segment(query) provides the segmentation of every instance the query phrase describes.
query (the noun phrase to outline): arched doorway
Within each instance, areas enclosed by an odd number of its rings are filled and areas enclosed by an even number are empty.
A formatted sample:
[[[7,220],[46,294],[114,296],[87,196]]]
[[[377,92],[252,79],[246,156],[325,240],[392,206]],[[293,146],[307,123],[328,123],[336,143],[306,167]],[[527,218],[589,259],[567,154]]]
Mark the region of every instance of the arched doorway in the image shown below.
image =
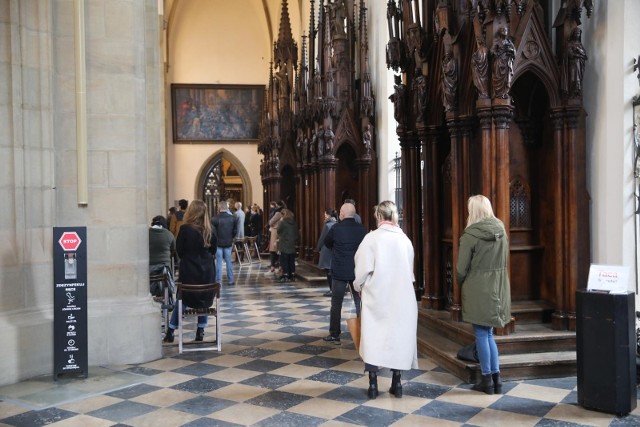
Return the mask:
[[[512,301],[543,300],[555,303],[555,297],[550,279],[553,262],[553,205],[554,201],[552,180],[546,178],[553,176],[553,135],[550,123],[550,103],[546,88],[540,79],[532,72],[526,72],[515,80],[512,89],[512,96],[515,107],[515,115],[509,131],[510,147],[510,200],[511,286]]]
[[[245,206],[248,205],[251,194],[251,187],[247,172],[240,161],[224,149],[216,153],[206,162],[199,175],[197,186],[196,193],[207,205],[212,215],[216,213],[218,209],[218,202],[225,200],[231,203],[240,202]]]

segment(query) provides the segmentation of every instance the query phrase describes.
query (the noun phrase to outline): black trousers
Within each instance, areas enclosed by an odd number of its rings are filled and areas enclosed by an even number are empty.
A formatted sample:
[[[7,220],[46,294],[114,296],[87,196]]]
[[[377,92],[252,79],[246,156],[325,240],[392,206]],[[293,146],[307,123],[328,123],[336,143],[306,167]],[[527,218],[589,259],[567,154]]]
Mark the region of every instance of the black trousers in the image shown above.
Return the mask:
[[[329,331],[332,336],[337,337],[341,334],[341,314],[343,302],[347,286],[349,286],[354,299],[356,310],[356,315],[360,316],[360,304],[361,302],[360,295],[355,291],[351,282],[344,281],[333,278],[332,285],[332,290]]]
[[[281,253],[280,260],[283,271],[283,275],[293,279],[295,272],[295,253],[288,254],[286,253]]]

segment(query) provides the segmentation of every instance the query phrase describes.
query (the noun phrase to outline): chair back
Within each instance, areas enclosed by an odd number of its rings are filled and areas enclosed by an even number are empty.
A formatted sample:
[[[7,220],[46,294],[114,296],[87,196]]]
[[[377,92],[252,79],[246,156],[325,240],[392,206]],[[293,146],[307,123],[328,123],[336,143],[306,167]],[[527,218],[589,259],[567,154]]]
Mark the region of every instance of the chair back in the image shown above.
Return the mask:
[[[177,282],[177,299],[183,300],[184,304],[191,308],[198,309],[205,309],[211,307],[215,298],[219,298],[220,292],[220,283],[198,284],[186,284]]]

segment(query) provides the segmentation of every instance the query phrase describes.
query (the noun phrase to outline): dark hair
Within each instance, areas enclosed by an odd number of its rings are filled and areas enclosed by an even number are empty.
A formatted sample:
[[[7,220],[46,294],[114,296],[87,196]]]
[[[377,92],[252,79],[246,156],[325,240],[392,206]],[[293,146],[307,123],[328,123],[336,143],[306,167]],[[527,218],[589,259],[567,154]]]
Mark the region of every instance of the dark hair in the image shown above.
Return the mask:
[[[186,210],[188,206],[188,201],[184,199],[180,199],[178,203],[180,207],[181,210]]]
[[[351,199],[346,199],[345,198],[344,203],[348,203],[353,205],[356,206],[356,204],[355,200]]]
[[[151,224],[152,226],[156,226],[158,225],[163,227],[164,228],[168,228],[167,222],[164,216],[160,215],[153,217]]]
[[[331,208],[327,208],[325,211],[325,213],[331,217],[338,218],[338,215],[335,209]]]
[[[287,207],[286,204],[284,200],[281,200],[277,202],[277,206],[280,208],[285,208]]]
[[[177,209],[173,206],[168,209],[168,210],[171,215],[175,214],[177,210],[175,210]]]

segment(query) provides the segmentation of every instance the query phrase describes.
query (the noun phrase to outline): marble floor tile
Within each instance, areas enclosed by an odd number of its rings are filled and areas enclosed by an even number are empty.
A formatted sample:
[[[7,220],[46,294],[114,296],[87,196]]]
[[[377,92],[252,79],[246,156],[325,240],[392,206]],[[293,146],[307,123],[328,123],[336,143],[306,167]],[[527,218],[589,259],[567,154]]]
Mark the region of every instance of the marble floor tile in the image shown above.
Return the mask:
[[[229,427],[233,426],[274,427],[322,426],[329,427],[362,426],[523,427],[640,426],[640,407],[624,418],[587,410],[577,405],[577,377],[519,381],[503,381],[504,395],[488,395],[470,390],[471,385],[463,382],[426,357],[419,357],[418,368],[402,373],[403,397],[399,399],[389,393],[392,372],[384,367],[378,374],[379,395],[375,400],[367,397],[368,380],[363,364],[344,325],[340,346],[325,343],[322,339],[328,332],[330,300],[323,296],[325,286],[312,286],[302,281],[291,284],[280,284],[273,280],[274,275],[266,272],[266,262],[243,267],[233,288],[223,285],[222,315],[223,332],[221,352],[194,352],[178,354],[177,343],[162,345],[163,358],[145,363],[107,367],[114,374],[107,379],[113,388],[95,393],[90,382],[79,382],[76,387],[69,386],[62,393],[85,392],[77,400],[40,410],[34,410],[9,399],[0,402],[0,426],[37,426],[49,425],[67,427],[117,426],[144,427]],[[6,390],[24,396],[34,394],[44,401],[56,390],[52,385],[32,380],[9,386]],[[196,325],[192,320],[184,324],[188,336],[194,336]]]

